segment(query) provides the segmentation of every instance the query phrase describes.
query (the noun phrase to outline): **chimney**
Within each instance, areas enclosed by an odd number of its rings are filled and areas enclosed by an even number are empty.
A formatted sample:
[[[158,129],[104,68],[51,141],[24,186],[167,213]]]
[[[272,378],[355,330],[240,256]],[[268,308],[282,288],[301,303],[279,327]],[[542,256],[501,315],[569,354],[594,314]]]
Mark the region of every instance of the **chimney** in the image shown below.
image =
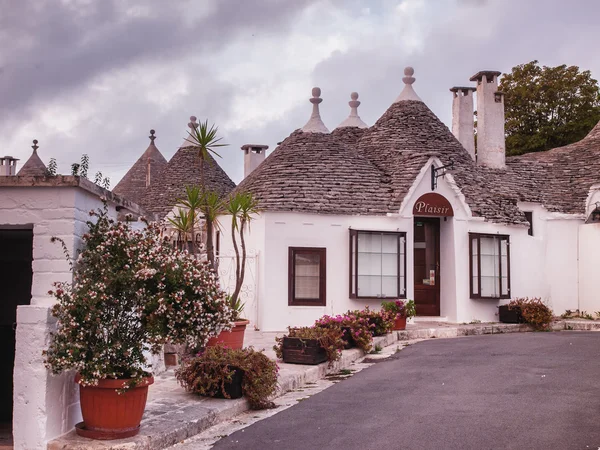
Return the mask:
[[[11,156],[0,157],[0,176],[14,176],[18,173],[16,169],[18,159]]]
[[[474,126],[474,110],[473,93],[476,89],[472,87],[454,87],[449,90],[453,93],[452,116],[452,132],[457,139],[467,151],[475,162]]]
[[[265,160],[266,152],[268,145],[245,144],[241,148],[244,152],[244,179],[261,164]]]
[[[502,73],[498,71],[481,71],[469,79],[477,82],[477,163],[495,169],[501,169],[505,168],[505,143],[504,120],[504,94],[498,91],[498,76]]]

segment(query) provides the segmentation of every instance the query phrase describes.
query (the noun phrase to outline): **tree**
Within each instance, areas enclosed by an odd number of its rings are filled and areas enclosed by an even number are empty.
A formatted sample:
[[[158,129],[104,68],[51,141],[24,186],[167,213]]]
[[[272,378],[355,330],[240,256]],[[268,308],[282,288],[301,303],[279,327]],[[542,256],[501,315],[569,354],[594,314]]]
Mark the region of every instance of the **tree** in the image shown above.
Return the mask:
[[[505,116],[506,148],[508,156],[547,150],[575,142],[583,138],[596,124],[600,119],[600,90],[597,80],[593,79],[589,70],[580,71],[579,67],[562,65],[556,67],[540,66],[537,60],[513,67],[511,73],[503,75],[498,89],[505,93]]]
[[[207,162],[210,163],[209,157],[211,153],[220,157],[215,148],[222,147],[229,145],[220,142],[222,138],[217,138],[218,128],[214,125],[209,125],[207,120],[197,125],[192,127],[188,133],[191,140],[198,149],[198,153],[200,160],[200,168],[201,174],[199,198],[201,203],[197,206],[203,215],[205,221],[206,233],[206,248],[207,256],[212,268],[216,269],[214,250],[214,238],[213,236],[216,224],[216,219],[223,209],[223,203],[216,192],[207,192],[205,178],[204,167]]]
[[[245,275],[247,252],[244,233],[249,229],[250,223],[254,216],[260,212],[258,201],[248,192],[239,192],[230,197],[226,205],[227,212],[231,215],[232,222],[231,225],[231,236],[236,258],[236,283],[235,288],[230,300],[230,306],[237,305],[240,292],[244,281]],[[239,234],[240,243],[237,242],[236,233]],[[242,254],[240,258],[240,246]],[[240,305],[236,310],[244,306]]]

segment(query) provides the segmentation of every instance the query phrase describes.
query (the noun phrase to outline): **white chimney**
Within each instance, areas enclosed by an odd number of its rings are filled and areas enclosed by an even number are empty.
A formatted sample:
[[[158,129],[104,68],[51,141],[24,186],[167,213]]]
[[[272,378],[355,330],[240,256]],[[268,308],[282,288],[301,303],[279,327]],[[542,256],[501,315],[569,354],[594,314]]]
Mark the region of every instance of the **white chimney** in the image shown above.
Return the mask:
[[[477,163],[495,169],[501,169],[505,168],[505,157],[504,106],[504,94],[498,91],[498,76],[502,73],[497,71],[481,71],[469,79],[477,82]]]
[[[241,148],[244,152],[244,179],[261,164],[265,160],[266,152],[268,145],[245,144]]]
[[[15,176],[17,173],[17,163],[18,159],[11,156],[0,157],[0,176]]]
[[[476,89],[472,87],[454,87],[449,90],[453,93],[452,116],[452,132],[457,139],[467,151],[473,160],[475,160],[474,125],[474,109],[473,93]]]

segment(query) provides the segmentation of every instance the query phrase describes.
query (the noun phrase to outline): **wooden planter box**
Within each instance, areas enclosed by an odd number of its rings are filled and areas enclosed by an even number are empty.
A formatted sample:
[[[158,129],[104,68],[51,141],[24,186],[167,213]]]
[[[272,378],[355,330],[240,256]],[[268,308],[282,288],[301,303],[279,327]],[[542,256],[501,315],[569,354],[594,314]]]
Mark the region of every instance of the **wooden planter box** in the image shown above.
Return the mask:
[[[284,337],[282,350],[284,363],[315,365],[327,361],[327,354],[324,348],[322,347],[317,339],[305,339],[288,337]]]
[[[524,323],[524,319],[522,318],[521,309],[518,307],[514,307],[511,309],[508,308],[508,305],[500,305],[499,308],[499,318],[500,322],[505,323]]]
[[[235,399],[243,397],[242,387],[242,383],[244,374],[243,370],[234,367],[234,373],[232,377],[232,381],[224,383],[224,392],[228,395],[230,399]],[[217,398],[226,398],[219,387],[211,396]]]

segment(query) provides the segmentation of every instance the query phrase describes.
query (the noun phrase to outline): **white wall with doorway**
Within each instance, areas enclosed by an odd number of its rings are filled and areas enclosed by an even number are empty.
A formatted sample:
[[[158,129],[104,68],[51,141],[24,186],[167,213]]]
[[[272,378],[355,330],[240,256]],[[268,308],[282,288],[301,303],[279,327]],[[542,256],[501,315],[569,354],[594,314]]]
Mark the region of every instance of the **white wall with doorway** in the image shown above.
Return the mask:
[[[73,382],[74,374],[53,375],[44,367],[42,352],[47,345],[50,333],[56,322],[49,312],[55,300],[48,293],[54,281],[71,281],[70,267],[60,244],[51,242],[51,237],[55,236],[63,239],[69,252],[74,257],[81,243],[81,237],[87,230],[86,222],[89,217],[89,211],[103,206],[99,196],[95,192],[77,186],[74,177],[67,177],[65,186],[42,186],[30,185],[18,186],[11,180],[14,186],[0,185],[0,227],[11,227],[28,226],[33,227],[33,274],[30,305],[19,306],[17,310],[16,345],[14,371],[14,394],[13,433],[15,449],[45,449],[47,441],[68,432],[81,418],[77,385]],[[109,203],[109,213],[116,218],[117,212],[114,203]]]

